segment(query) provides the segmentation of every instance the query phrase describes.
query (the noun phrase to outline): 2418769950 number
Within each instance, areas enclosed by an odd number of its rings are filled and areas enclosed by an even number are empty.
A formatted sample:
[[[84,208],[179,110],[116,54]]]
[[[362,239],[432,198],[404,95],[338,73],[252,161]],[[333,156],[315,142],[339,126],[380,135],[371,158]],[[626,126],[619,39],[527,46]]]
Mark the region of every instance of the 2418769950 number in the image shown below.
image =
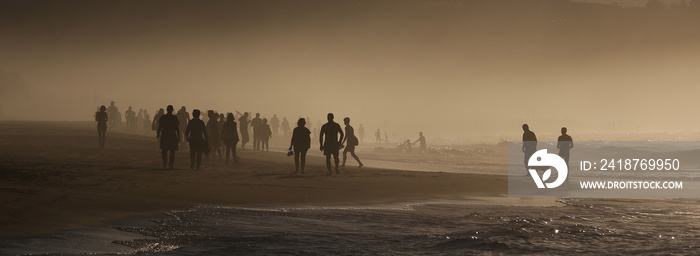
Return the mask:
[[[680,161],[677,159],[600,159],[600,166],[599,170],[611,170],[615,171],[616,170],[629,171],[633,170],[648,171],[655,170],[662,171],[679,170],[680,166]]]

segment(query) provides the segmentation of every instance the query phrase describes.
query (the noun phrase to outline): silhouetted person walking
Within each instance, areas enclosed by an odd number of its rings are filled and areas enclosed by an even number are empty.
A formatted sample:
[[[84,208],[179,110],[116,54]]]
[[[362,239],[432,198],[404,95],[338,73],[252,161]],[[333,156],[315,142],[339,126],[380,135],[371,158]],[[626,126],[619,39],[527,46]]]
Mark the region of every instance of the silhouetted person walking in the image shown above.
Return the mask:
[[[133,128],[136,129],[138,128],[138,125],[143,124],[144,124],[143,115],[143,109],[139,109],[139,111],[137,115],[137,121],[133,123],[135,124]]]
[[[111,100],[110,105],[106,112],[108,116],[110,126],[113,128],[115,128],[117,124],[115,123],[117,119],[118,112],[118,108],[115,106],[115,102]]]
[[[360,141],[363,142],[364,140],[365,132],[365,128],[364,130],[363,124],[360,124],[358,131],[358,133],[360,137]]]
[[[222,131],[221,138],[224,142],[226,149],[225,153],[226,155],[226,162],[228,165],[229,158],[229,154],[231,151],[235,163],[238,163],[238,160],[236,152],[236,145],[239,141],[238,133],[234,116],[232,113],[228,113],[226,122],[224,124]]]
[[[125,116],[127,129],[133,129],[135,125],[136,113],[133,111],[131,106],[129,106],[127,111],[125,112]]]
[[[269,151],[269,141],[272,135],[272,133],[269,123],[268,125],[268,121],[265,117],[262,121],[262,124],[260,129],[261,151]]]
[[[567,134],[567,130],[566,126],[561,128],[561,133],[562,135],[558,137],[558,140],[557,147],[559,150],[559,156],[563,158],[566,162],[568,168],[569,164],[570,150],[574,147],[572,137],[568,135]]]
[[[522,151],[524,154],[524,164],[527,171],[528,168],[528,161],[531,156],[536,152],[537,144],[537,139],[534,132],[533,132],[529,130],[529,126],[527,124],[523,124],[522,127],[523,131],[524,131],[522,139],[523,142]],[[530,174],[525,174],[528,175]]]
[[[240,130],[240,136],[242,148],[243,151],[245,149],[245,145],[248,141],[249,143],[249,138],[248,127],[250,122],[248,119],[249,114],[250,113],[246,112],[239,118]]]
[[[159,121],[159,125],[157,129],[157,138],[160,138],[160,147],[162,152],[163,168],[166,168],[166,163],[170,169],[174,169],[174,159],[175,153],[178,149],[178,145],[181,137],[181,135],[179,127],[180,123],[177,117],[174,115],[172,113],[174,109],[172,105],[168,105],[166,109],[168,113],[160,117]],[[168,152],[170,152],[169,157],[169,162],[168,159]]]
[[[114,124],[115,128],[119,128],[121,127],[122,119],[122,113],[118,111],[116,111],[116,114],[114,119],[111,118],[109,119],[114,121]]]
[[[256,117],[252,119],[250,124],[253,128],[254,149],[255,150],[261,150],[260,146],[261,142],[261,137],[262,120],[259,113],[256,113]]]
[[[183,133],[190,119],[190,115],[189,114],[186,110],[186,106],[182,106],[180,110],[178,111],[176,115],[180,123],[180,132]],[[181,143],[185,143],[184,139]]]
[[[349,116],[344,118],[345,130],[345,137],[342,142],[346,145],[344,149],[343,156],[343,161],[342,166],[345,167],[347,157],[347,153],[350,152],[352,157],[357,161],[359,165],[358,168],[363,166],[363,165],[359,158],[355,153],[355,148],[359,143],[358,138],[354,134],[354,128],[350,124],[350,120]]]
[[[225,117],[224,113],[221,113],[219,114],[218,125],[219,130],[218,128],[219,133],[221,133],[223,131],[223,127],[225,122]],[[220,147],[220,149],[218,149],[222,152],[225,152],[225,147],[224,143],[219,143]],[[220,136],[221,135],[219,134],[216,136]]]
[[[413,144],[420,142],[419,146],[419,150],[421,153],[426,151],[427,149],[427,147],[425,137],[424,137],[422,132],[419,132],[419,137]]]
[[[339,164],[339,150],[341,145],[344,138],[344,134],[339,124],[333,121],[334,117],[333,113],[328,113],[327,118],[328,122],[321,127],[320,135],[319,136],[320,150],[323,151],[326,158],[326,162],[328,171],[328,175],[332,175],[331,168],[331,164],[330,159],[333,155],[335,162],[335,166],[336,174],[339,174],[338,166]],[[325,142],[323,141],[325,136]],[[337,135],[340,134],[340,137]]]
[[[288,121],[285,116],[284,118],[283,116],[283,122],[282,120],[281,127],[282,131],[284,134],[284,138],[289,138],[290,133],[291,129]]]
[[[299,172],[300,166],[302,175],[304,172],[306,154],[311,144],[310,132],[308,128],[305,127],[306,122],[304,118],[300,118],[297,123],[298,127],[294,128],[289,149],[289,151],[293,149],[296,169],[295,173]]]
[[[219,115],[212,110],[209,110],[208,113],[209,119],[206,126],[207,130],[208,137],[209,151],[215,158],[217,152],[220,160],[222,158],[221,153],[221,149],[219,141],[219,128],[218,119]],[[220,121],[223,122],[223,120]]]
[[[97,121],[98,139],[99,145],[99,149],[104,149],[104,148],[106,133],[108,119],[108,115],[106,111],[106,108],[103,104],[95,115],[95,121]]]
[[[151,128],[153,131],[156,131],[159,125],[160,117],[162,117],[165,113],[164,109],[162,108],[159,109],[159,110],[154,117],[154,118],[151,125],[152,125]]]
[[[377,129],[376,133],[375,131],[376,143],[381,143],[381,134],[380,129]]]
[[[185,131],[185,137],[190,146],[190,156],[191,162],[190,169],[194,169],[196,165],[196,170],[199,170],[201,165],[202,154],[209,151],[208,141],[207,130],[203,121],[199,119],[200,113],[199,109],[194,109],[192,113],[193,118],[189,121]]]
[[[278,135],[279,125],[280,127],[280,122],[275,113],[272,118],[270,120],[270,125],[272,129],[272,135],[276,137]]]
[[[145,108],[143,111],[143,128],[144,132],[148,133],[149,129],[151,129],[152,128],[148,126],[151,125],[150,115]]]

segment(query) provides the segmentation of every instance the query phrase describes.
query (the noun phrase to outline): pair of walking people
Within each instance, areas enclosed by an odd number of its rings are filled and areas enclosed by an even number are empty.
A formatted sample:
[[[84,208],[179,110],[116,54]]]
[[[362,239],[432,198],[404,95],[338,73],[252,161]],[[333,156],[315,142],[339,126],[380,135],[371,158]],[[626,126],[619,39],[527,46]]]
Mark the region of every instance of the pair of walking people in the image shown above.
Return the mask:
[[[528,167],[528,162],[530,158],[537,150],[537,139],[535,133],[531,130],[527,124],[522,124],[523,133],[522,140],[523,142],[522,147],[522,151],[524,154],[524,164],[527,171]],[[559,151],[558,155],[565,161],[568,168],[569,164],[570,154],[570,150],[574,147],[573,140],[571,136],[567,134],[567,128],[562,126],[561,131],[562,135],[558,137],[557,147]]]
[[[163,168],[174,169],[174,161],[175,151],[179,150],[179,145],[181,138],[180,120],[177,116],[172,114],[174,109],[172,105],[168,105],[166,109],[167,113],[161,116],[159,120],[159,125],[156,131],[157,136],[160,140],[160,145],[163,163]],[[184,133],[186,140],[190,146],[190,157],[191,163],[190,168],[200,170],[202,153],[208,153],[209,149],[207,129],[203,121],[199,119],[200,111],[196,109],[192,113],[193,118],[188,121]]]

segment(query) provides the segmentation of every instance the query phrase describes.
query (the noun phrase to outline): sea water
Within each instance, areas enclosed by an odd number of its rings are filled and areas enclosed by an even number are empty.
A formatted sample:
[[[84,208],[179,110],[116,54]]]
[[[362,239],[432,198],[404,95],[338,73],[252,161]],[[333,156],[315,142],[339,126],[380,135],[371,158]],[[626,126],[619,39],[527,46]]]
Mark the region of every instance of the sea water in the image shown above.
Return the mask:
[[[549,254],[564,255],[576,253],[595,254],[696,254],[700,251],[700,199],[561,199],[559,206],[521,206],[468,204],[457,201],[449,203],[408,203],[395,207],[278,207],[256,208],[221,207],[195,207],[186,211],[172,211],[165,215],[114,227],[67,231],[57,236],[37,238],[0,239],[0,255],[119,255],[128,254],[151,255],[271,255],[275,254],[298,255],[409,255],[520,254]],[[696,158],[698,147],[694,144],[661,144],[642,151],[653,152],[670,147],[671,154],[692,165],[700,165]],[[572,153],[572,158],[593,155],[601,152],[630,150],[623,145],[589,149],[580,142]],[[681,170],[687,179],[694,180],[698,172],[696,168]],[[514,160],[519,163],[522,156],[516,151]],[[510,199],[527,201],[533,199]],[[656,174],[665,177],[668,173]]]
[[[172,211],[162,218],[151,219],[154,225],[114,227],[118,230],[144,236],[136,239],[112,240],[111,244],[123,246],[118,252],[89,252],[98,255],[136,254],[145,255],[407,255],[522,254],[549,254],[566,255],[575,253],[596,254],[696,254],[700,249],[697,242],[700,238],[700,199],[562,199],[559,206],[518,206],[445,203],[409,204],[399,208],[264,208],[196,207],[186,211]],[[33,248],[36,254],[80,255],[79,248],[54,248],[43,251]],[[0,253],[16,254],[21,251],[23,241],[19,239],[0,242],[6,249]]]

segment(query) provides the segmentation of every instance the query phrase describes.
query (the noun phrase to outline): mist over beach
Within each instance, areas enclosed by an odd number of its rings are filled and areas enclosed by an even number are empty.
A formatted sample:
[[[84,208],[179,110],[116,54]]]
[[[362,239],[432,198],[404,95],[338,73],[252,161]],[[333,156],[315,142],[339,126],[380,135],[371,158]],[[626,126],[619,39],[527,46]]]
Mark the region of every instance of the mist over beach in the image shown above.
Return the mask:
[[[692,117],[697,105],[700,57],[700,0],[417,0],[297,1],[263,0],[224,1],[204,0],[88,1],[0,0],[0,204],[0,255],[123,255],[304,255],[625,254],[696,254],[699,177],[700,121]],[[674,182],[677,194],[600,189],[590,196],[577,197],[572,188],[581,181],[606,182]],[[537,169],[536,162],[549,156],[561,159],[561,167]],[[515,193],[511,183],[546,194]],[[630,167],[629,161],[642,158],[646,173]],[[565,187],[544,187],[550,175]]]
[[[169,104],[225,111],[250,111],[290,117],[321,117],[330,112],[352,117],[370,127],[385,129],[395,136],[414,136],[418,130],[437,137],[493,141],[517,137],[519,124],[536,123],[539,130],[556,132],[564,124],[582,132],[694,130],[698,124],[694,119],[680,117],[695,104],[698,52],[697,5],[692,2],[651,2],[647,8],[625,8],[612,5],[555,0],[543,1],[502,1],[312,1],[290,2],[268,1],[154,1],[132,2],[106,1],[3,1],[1,10],[3,103],[2,120],[90,120],[96,107],[114,100],[119,105],[148,109],[152,112]]]

